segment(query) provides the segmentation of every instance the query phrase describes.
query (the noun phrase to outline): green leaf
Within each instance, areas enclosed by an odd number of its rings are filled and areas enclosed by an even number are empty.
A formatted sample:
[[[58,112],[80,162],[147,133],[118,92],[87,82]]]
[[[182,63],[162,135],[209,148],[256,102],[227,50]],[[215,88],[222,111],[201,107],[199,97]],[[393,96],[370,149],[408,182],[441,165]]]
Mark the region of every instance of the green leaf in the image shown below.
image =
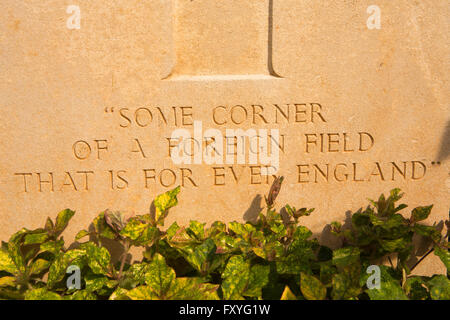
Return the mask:
[[[27,291],[25,294],[25,300],[62,300],[61,296],[44,288],[39,288],[41,289],[36,289]]]
[[[434,226],[428,226],[419,224],[415,224],[413,228],[416,233],[422,236],[431,238],[436,243],[440,241],[441,239],[441,234],[439,230]]]
[[[303,226],[298,226],[295,231],[293,235],[293,240],[296,241],[305,241],[310,238],[313,234],[309,229]]]
[[[45,227],[44,227],[47,232],[49,233],[53,232],[54,228],[54,225],[52,221],[48,216],[45,224]]]
[[[432,299],[435,300],[450,300],[450,281],[446,276],[442,275],[436,275],[432,277],[432,279],[428,281],[428,285],[430,288],[430,294]]]
[[[135,218],[131,218],[122,230],[121,229],[120,236],[128,238],[132,240],[134,245],[139,245],[139,246],[143,245],[148,246],[152,245],[158,238],[160,234],[158,228],[154,227],[147,223],[143,222],[137,217]]]
[[[440,247],[435,246],[434,254],[438,256],[447,268],[447,272],[450,272],[450,253],[448,250],[439,248]]]
[[[342,268],[353,264],[359,262],[360,255],[360,251],[358,248],[354,247],[348,247],[344,248],[338,249],[333,252],[333,256],[332,260],[333,264],[337,266],[338,268]]]
[[[243,296],[255,298],[262,298],[262,289],[267,285],[269,281],[270,267],[269,265],[255,265],[251,267],[250,272],[248,283]]]
[[[44,243],[48,238],[49,236],[47,232],[46,231],[42,231],[44,232],[32,233],[25,235],[24,242],[25,245],[40,244]]]
[[[57,255],[62,251],[64,244],[64,240],[60,239],[62,240],[54,241],[48,241],[40,245],[40,248],[41,252],[49,252],[55,255]]]
[[[307,241],[301,238],[297,238],[289,247],[287,253],[280,258],[276,259],[275,263],[277,272],[281,274],[287,274],[298,275],[302,272],[309,272],[311,269],[312,265],[311,265],[315,258],[314,250],[313,249],[314,243],[310,241]],[[281,245],[278,241],[276,243]],[[279,247],[282,249],[282,246]]]
[[[76,242],[77,241],[85,237],[90,235],[90,231],[89,233],[87,230],[82,230],[78,232],[75,238]]]
[[[252,225],[248,223],[244,224],[236,222],[230,222],[228,226],[229,230],[233,231],[235,234],[245,239],[247,239],[249,238],[251,233],[256,232],[256,228]]]
[[[201,273],[205,273],[209,271],[214,271],[209,268],[212,264],[214,257],[215,259],[216,245],[212,239],[207,239],[206,241],[199,245],[195,247],[192,251],[185,255],[185,259],[198,271]]]
[[[127,295],[129,291],[125,289],[119,287],[113,292],[109,298],[109,300],[128,300],[131,298]]]
[[[381,274],[381,279],[380,283],[381,287],[380,289],[375,288],[366,290],[366,291],[369,296],[371,300],[408,300],[408,298],[404,292],[400,284],[400,280],[395,279],[390,273],[391,272],[389,268],[385,266],[380,266]]]
[[[164,225],[164,220],[168,214],[168,210],[178,204],[177,195],[178,195],[180,191],[180,187],[178,187],[174,189],[158,196],[156,198],[154,201],[155,209],[155,221],[157,225]]]
[[[228,262],[222,275],[223,280],[221,288],[222,288],[223,298],[226,300],[237,300],[242,299],[242,293],[245,291],[250,273],[250,263],[244,259],[244,257],[239,255],[231,257]]]
[[[84,278],[86,285],[86,290],[90,292],[94,292],[99,290],[103,288],[107,284],[109,280],[106,276],[98,274],[90,273],[88,273]]]
[[[31,248],[29,247],[22,251],[26,253],[23,256],[24,261],[26,261],[26,264],[29,264],[30,260],[34,259],[37,254],[39,253],[40,249],[38,245],[33,245]]]
[[[108,274],[110,270],[110,266],[111,258],[109,251],[103,247],[99,247],[89,241],[88,243],[82,244],[81,248],[85,250],[87,259],[87,263],[91,269],[94,273],[103,275]]]
[[[361,293],[361,289],[359,285],[359,275],[349,272],[344,272],[333,275],[332,280],[332,298],[335,300],[344,300],[355,299]]]
[[[0,288],[0,299],[3,300],[22,300],[24,299],[24,295],[16,290],[11,289],[4,287],[5,288]]]
[[[429,298],[429,294],[427,289],[426,287],[426,283],[422,278],[422,277],[415,276],[407,279],[405,283],[405,291],[411,300],[426,300]]]
[[[11,258],[15,265],[18,273],[24,273],[26,272],[26,268],[24,258],[22,254],[21,249],[22,242],[24,238],[30,231],[29,231],[25,229],[21,229],[21,230],[17,232],[11,236],[8,243],[8,247],[9,257]]]
[[[159,300],[159,297],[154,293],[153,289],[149,286],[140,286],[130,290],[125,294],[131,299],[134,300]],[[120,293],[121,296],[124,293]]]
[[[12,286],[13,288],[16,284],[15,281],[15,277],[7,276],[0,278],[0,288],[3,287]]]
[[[380,240],[379,242],[381,246],[385,251],[390,252],[397,252],[405,250],[409,245],[411,241],[407,238],[398,238],[400,239],[390,240]]]
[[[215,221],[207,231],[207,235],[205,236],[213,238],[215,237],[223,234],[226,233],[227,229],[227,228],[226,224],[220,221]]]
[[[97,299],[96,295],[91,292],[87,290],[81,290],[76,292],[70,296],[70,300],[97,300]]]
[[[205,237],[205,223],[200,223],[196,221],[191,221],[189,227],[186,231],[191,237],[199,241],[203,241]]]
[[[14,262],[6,251],[2,249],[0,249],[0,271],[5,271],[12,274],[17,274],[18,270]]]
[[[174,300],[220,300],[217,293],[218,285],[208,283],[204,283],[201,278],[176,278],[169,291],[167,299]]]
[[[167,239],[170,241],[175,236],[177,232],[180,228],[180,226],[175,222],[167,229],[166,233],[167,235]]]
[[[149,270],[149,264],[145,263],[134,263],[127,271],[127,278],[132,282],[133,282],[134,286],[141,285],[145,283],[145,276],[146,274]]]
[[[320,280],[313,276],[309,275],[305,273],[301,273],[301,278],[300,285],[301,291],[304,297],[308,300],[324,300],[326,297],[326,289],[324,285],[320,282]]]
[[[336,268],[332,265],[332,261],[328,261],[324,262],[321,262],[320,265],[320,281],[325,285],[327,285],[331,284],[333,276],[333,275],[337,273],[337,272]]]
[[[167,265],[164,257],[159,254],[155,254],[152,261],[149,265],[148,271],[145,275],[145,281],[150,291],[153,292],[152,296],[163,298],[169,290],[172,283],[176,277],[175,271]],[[142,289],[145,291],[148,289]]]
[[[414,209],[413,210],[411,216],[411,220],[415,222],[426,220],[429,216],[433,207],[433,205],[429,205],[431,206],[418,207]]]
[[[353,229],[358,230],[366,227],[370,227],[370,225],[372,222],[371,215],[366,214],[362,213],[356,213],[352,215],[352,225]]]
[[[121,236],[130,238],[132,240],[136,240],[140,237],[143,232],[147,227],[147,225],[136,218],[131,218],[125,226],[120,232]]]
[[[113,212],[109,210],[106,210],[104,214],[105,220],[105,221],[114,232],[119,233],[124,227],[126,223],[126,219],[124,215],[119,211]]]
[[[59,235],[64,231],[68,224],[70,220],[73,216],[75,213],[75,212],[69,209],[66,209],[59,213],[56,219],[56,223],[54,228],[56,235]]]
[[[49,268],[51,264],[51,262],[43,259],[37,259],[31,264],[30,275],[37,275],[41,273]]]
[[[191,237],[187,232],[185,227],[182,227],[175,230],[170,230],[173,234],[168,238],[172,246],[177,247],[182,247],[187,245],[196,243],[197,241],[191,238]]]
[[[86,254],[85,250],[78,249],[74,249],[66,252],[67,253],[62,253],[57,256],[55,260],[51,265],[49,271],[47,285],[50,289],[52,287],[62,280],[66,274],[67,269],[71,264],[77,265],[81,268],[82,263],[84,263],[83,259],[85,258]]]
[[[279,222],[274,222],[270,225],[270,229],[275,235],[278,239],[285,237],[287,232],[286,228],[283,222],[281,221]]]
[[[102,212],[94,219],[93,224],[95,230],[98,236],[108,239],[114,240],[116,238],[116,234],[112,228],[106,223],[105,218],[105,214],[106,213]]]
[[[136,239],[133,243],[133,245],[140,246],[151,246],[158,241],[158,240],[160,236],[160,232],[158,228],[150,225],[149,224],[145,230],[144,228],[144,230],[138,239]]]

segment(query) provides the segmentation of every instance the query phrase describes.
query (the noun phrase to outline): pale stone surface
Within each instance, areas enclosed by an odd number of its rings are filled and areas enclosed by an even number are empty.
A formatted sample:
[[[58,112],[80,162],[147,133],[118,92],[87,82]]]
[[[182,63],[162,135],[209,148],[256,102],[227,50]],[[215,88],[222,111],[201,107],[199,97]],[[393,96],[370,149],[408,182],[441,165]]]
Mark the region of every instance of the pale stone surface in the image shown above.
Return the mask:
[[[411,206],[435,204],[430,222],[448,218],[450,193],[449,66],[449,8],[446,0],[348,1],[265,0],[240,1],[178,0],[140,1],[136,0],[96,1],[79,0],[71,1],[81,9],[81,29],[67,29],[67,0],[29,1],[4,0],[0,5],[0,219],[0,239],[6,239],[20,227],[35,228],[43,225],[47,216],[55,217],[59,210],[68,207],[78,211],[65,236],[71,240],[78,229],[86,227],[96,214],[107,208],[146,212],[154,196],[178,185],[183,185],[179,206],[172,211],[168,222],[187,223],[191,218],[204,221],[252,219],[273,179],[259,175],[262,169],[256,165],[206,164],[174,164],[169,155],[169,138],[175,129],[183,128],[193,132],[193,121],[202,121],[203,129],[279,129],[282,144],[279,173],[287,178],[277,203],[316,208],[316,212],[303,222],[318,234],[333,220],[345,220],[347,213],[366,205],[367,200],[398,186],[406,193],[405,202]],[[375,3],[381,8],[381,29],[369,29],[367,8]],[[442,270],[438,263],[430,263],[420,271],[426,273]]]

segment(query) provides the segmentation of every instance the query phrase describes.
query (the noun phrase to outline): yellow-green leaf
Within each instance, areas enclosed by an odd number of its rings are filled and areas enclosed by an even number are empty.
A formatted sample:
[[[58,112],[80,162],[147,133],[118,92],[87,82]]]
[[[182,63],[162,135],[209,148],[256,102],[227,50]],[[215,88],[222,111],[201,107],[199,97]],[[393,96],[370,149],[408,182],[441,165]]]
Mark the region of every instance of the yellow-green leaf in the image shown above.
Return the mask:
[[[97,299],[96,295],[91,292],[87,290],[81,290],[76,292],[70,296],[70,300],[83,300],[81,301],[88,300],[97,300]]]
[[[217,293],[218,285],[203,282],[202,279],[196,278],[176,278],[171,287],[170,291],[168,292],[167,299],[174,300],[220,300]]]
[[[413,209],[411,216],[412,216],[412,220],[415,222],[426,220],[430,214],[433,207],[433,205],[429,205],[431,206],[419,207]]]
[[[64,231],[68,224],[70,220],[73,216],[75,213],[75,212],[69,209],[65,209],[59,213],[56,219],[56,223],[54,229],[56,234],[58,235],[62,233]]]
[[[137,240],[145,229],[146,229],[148,225],[140,221],[136,218],[131,218],[127,223],[124,228],[120,231],[120,235],[124,237],[130,238],[132,240]]]
[[[62,253],[58,255],[51,265],[49,271],[47,284],[50,288],[63,279],[66,274],[67,268],[72,264],[76,264],[80,262],[84,258],[86,254],[85,250],[78,249],[74,249],[66,252],[67,253]]]
[[[158,297],[149,286],[140,286],[128,291],[126,294],[130,299],[135,300],[159,300]]]
[[[131,298],[127,296],[129,291],[125,289],[119,287],[113,292],[109,298],[109,300],[128,300]]]
[[[348,248],[344,248],[338,249],[333,252],[333,256],[332,260],[333,264],[337,266],[339,268],[343,268],[359,261],[360,253],[359,249],[354,247],[346,247]]]
[[[62,300],[61,296],[44,288],[39,288],[41,289],[36,289],[27,291],[25,295],[25,300]]]
[[[432,279],[428,281],[428,285],[430,288],[430,294],[433,300],[450,300],[450,281],[446,276],[442,275],[436,275],[432,277]]]
[[[246,261],[243,256],[233,256],[228,262],[222,275],[223,281],[221,286],[224,299],[227,300],[231,300],[242,299],[242,295],[246,288],[248,281],[250,273],[250,263],[247,259]]]
[[[49,237],[47,232],[45,231],[37,233],[32,233],[25,235],[24,242],[25,245],[40,244],[44,243],[48,238]]]
[[[16,266],[6,250],[0,249],[0,271],[5,271],[12,274],[17,274],[17,270]]]
[[[79,240],[85,237],[90,235],[90,233],[86,230],[82,230],[78,232],[75,238],[75,240]]]
[[[340,273],[333,275],[332,280],[332,298],[335,300],[346,300],[355,299],[361,293],[361,289],[359,283],[359,275],[355,276],[348,272],[343,272],[345,273]]]
[[[262,298],[262,289],[269,283],[269,279],[270,267],[269,265],[263,266],[265,265],[255,265],[251,267],[249,277],[248,283],[243,296],[249,297]]]
[[[283,292],[282,296],[280,300],[298,300],[297,298],[292,292],[288,286],[286,286]]]
[[[149,264],[148,271],[145,275],[145,281],[149,289],[154,293],[153,296],[163,298],[169,290],[172,283],[176,277],[175,271],[167,265],[164,257],[159,254],[155,254],[151,263]]]
[[[448,272],[450,272],[450,252],[447,250],[442,249],[438,247],[435,247],[435,249],[434,253],[439,257],[446,267]]]
[[[155,209],[155,220],[158,225],[164,225],[164,220],[168,213],[168,210],[173,207],[177,205],[178,203],[177,195],[178,195],[180,191],[180,187],[178,187],[174,189],[156,197],[154,201]]]
[[[300,285],[301,291],[304,297],[309,300],[324,300],[326,297],[326,288],[320,281],[320,280],[313,276],[303,273],[301,273],[301,280]]]
[[[385,266],[380,266],[381,272],[381,279],[380,283],[381,287],[380,289],[374,288],[366,291],[369,296],[371,300],[408,300],[408,298],[404,292],[400,284],[400,281],[394,278],[390,273],[390,269]]]
[[[13,286],[14,288],[15,284],[15,277],[5,276],[7,277],[4,277],[0,278],[0,287]]]
[[[103,247],[99,247],[89,241],[88,243],[82,244],[81,248],[85,250],[88,264],[92,271],[97,274],[108,274],[109,270],[111,258],[109,251]]]
[[[113,240],[116,238],[116,234],[112,228],[106,223],[105,217],[105,213],[103,212],[96,217],[92,223],[97,234],[101,237]]]
[[[30,273],[31,275],[35,275],[39,274],[49,268],[51,264],[50,261],[49,261],[42,259],[37,259],[37,260],[33,262],[31,266]]]

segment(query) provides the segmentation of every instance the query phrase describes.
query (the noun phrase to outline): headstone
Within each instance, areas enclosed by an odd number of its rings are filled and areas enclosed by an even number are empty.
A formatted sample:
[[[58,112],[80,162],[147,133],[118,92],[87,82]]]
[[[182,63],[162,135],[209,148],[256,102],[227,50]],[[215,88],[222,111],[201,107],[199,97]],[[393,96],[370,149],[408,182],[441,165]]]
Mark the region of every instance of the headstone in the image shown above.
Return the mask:
[[[367,200],[397,187],[406,193],[404,200],[410,207],[434,204],[430,223],[448,218],[450,193],[450,136],[448,60],[449,7],[444,0],[429,2],[372,1],[238,0],[217,1],[203,0],[116,1],[50,0],[45,2],[4,0],[0,5],[0,155],[0,239],[4,240],[21,227],[36,228],[65,208],[76,210],[77,214],[66,232],[68,240],[105,208],[145,213],[156,195],[181,185],[180,205],[170,212],[169,222],[187,223],[191,218],[206,222],[254,219],[275,176],[282,175],[285,179],[277,207],[288,203],[297,207],[315,207],[316,212],[302,221],[318,235],[334,220],[345,220],[349,213],[367,205]],[[428,271],[437,271],[430,263]]]

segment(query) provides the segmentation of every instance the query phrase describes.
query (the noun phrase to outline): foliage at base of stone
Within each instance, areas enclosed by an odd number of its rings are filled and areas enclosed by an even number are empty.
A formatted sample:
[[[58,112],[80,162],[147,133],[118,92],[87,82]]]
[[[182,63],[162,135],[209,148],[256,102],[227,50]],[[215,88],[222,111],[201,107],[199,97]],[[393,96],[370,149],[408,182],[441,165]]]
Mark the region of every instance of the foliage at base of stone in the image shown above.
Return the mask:
[[[119,212],[104,211],[95,218],[89,230],[81,230],[76,237],[77,243],[68,248],[61,235],[75,213],[70,210],[61,211],[54,221],[49,218],[43,228],[32,230],[23,229],[12,235],[8,242],[3,242],[0,249],[0,299],[57,300],[94,300],[98,299],[133,300],[173,299],[177,300],[242,299],[323,300],[327,299],[346,300],[374,299],[379,300],[450,300],[450,283],[448,275],[437,275],[429,277],[411,275],[418,263],[415,256],[417,237],[428,243],[427,255],[432,253],[439,257],[448,271],[450,258],[448,249],[449,221],[432,226],[422,223],[431,214],[432,206],[417,207],[409,214],[405,212],[406,205],[396,203],[403,195],[395,188],[387,198],[383,195],[366,208],[353,214],[347,228],[337,221],[331,224],[332,231],[343,246],[333,250],[320,244],[310,231],[298,221],[313,212],[305,208],[297,209],[287,205],[279,213],[273,207],[283,179],[278,178],[266,198],[266,206],[255,223],[232,222],[228,224],[218,221],[209,226],[194,220],[184,228],[175,223],[167,229],[161,229],[170,209],[177,204],[178,188],[157,197],[153,204],[153,212],[126,218]],[[127,259],[131,247],[141,247],[143,259],[131,264]],[[112,241],[123,249],[121,256],[114,259],[110,250]]]

